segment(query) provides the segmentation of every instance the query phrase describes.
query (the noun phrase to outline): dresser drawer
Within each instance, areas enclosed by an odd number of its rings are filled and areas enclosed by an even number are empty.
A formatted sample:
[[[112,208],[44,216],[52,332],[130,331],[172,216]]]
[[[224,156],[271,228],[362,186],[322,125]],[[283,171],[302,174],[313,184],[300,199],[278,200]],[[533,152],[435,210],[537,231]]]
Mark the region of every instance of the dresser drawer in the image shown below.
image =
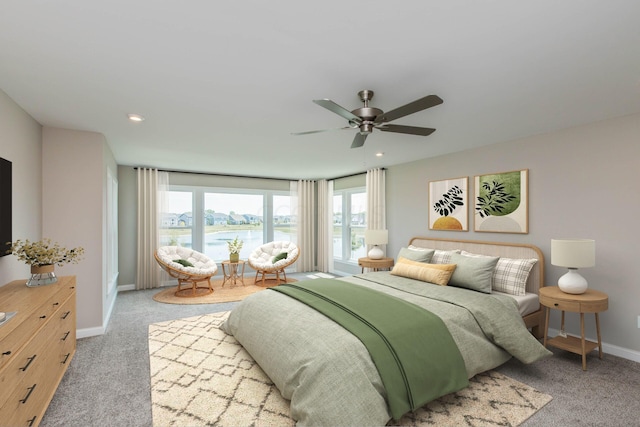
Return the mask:
[[[24,281],[15,281],[0,288],[0,310],[5,311],[13,311],[17,313],[12,319],[0,328],[0,426],[37,426],[43,417],[49,403],[75,352],[76,346],[75,277],[60,277],[59,283],[36,288],[29,288],[24,285]]]

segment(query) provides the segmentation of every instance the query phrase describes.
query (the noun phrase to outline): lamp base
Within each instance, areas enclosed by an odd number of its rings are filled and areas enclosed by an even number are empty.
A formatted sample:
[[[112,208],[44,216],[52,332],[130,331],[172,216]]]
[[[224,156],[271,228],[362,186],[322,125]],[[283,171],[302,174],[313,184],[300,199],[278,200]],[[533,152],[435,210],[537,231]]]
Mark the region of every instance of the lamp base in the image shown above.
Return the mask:
[[[384,253],[381,248],[380,248],[376,245],[374,245],[367,254],[368,258],[373,259],[381,259],[384,257]]]
[[[586,280],[574,269],[569,269],[569,271],[558,280],[558,286],[560,290],[566,293],[573,294],[581,294],[585,292],[588,288],[588,284]]]

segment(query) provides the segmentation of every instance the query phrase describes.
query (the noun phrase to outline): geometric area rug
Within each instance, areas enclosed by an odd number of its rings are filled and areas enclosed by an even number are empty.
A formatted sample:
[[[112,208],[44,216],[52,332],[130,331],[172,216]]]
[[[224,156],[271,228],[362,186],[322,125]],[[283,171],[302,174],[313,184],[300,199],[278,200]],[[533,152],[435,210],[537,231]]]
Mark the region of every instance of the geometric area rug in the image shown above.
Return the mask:
[[[166,426],[292,426],[296,423],[290,416],[288,400],[284,399],[268,377],[238,342],[219,328],[230,312],[221,312],[149,325],[149,344],[153,425],[157,427]],[[458,392],[444,396],[405,416],[394,425],[419,426],[518,426],[553,398],[495,371],[488,371],[472,378],[468,387]]]

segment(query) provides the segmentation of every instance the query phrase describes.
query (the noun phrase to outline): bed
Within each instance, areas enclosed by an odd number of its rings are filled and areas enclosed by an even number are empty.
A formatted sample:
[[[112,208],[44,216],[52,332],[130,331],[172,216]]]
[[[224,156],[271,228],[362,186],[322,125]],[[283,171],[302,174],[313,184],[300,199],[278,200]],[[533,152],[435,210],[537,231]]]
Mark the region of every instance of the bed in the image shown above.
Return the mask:
[[[537,295],[543,280],[544,259],[540,249],[529,245],[415,237],[398,254],[397,264],[391,272],[372,272],[326,281],[310,280],[267,290],[251,295],[234,308],[223,328],[237,339],[271,379],[284,397],[290,401],[291,415],[299,425],[384,425],[393,419],[399,419],[403,412],[421,406],[428,401],[462,388],[467,380],[477,374],[494,368],[515,357],[524,363],[532,363],[550,355],[531,332],[539,334],[542,317]],[[351,302],[337,304],[329,300],[330,307],[347,305],[349,314],[360,309],[383,313],[379,324],[390,329],[381,339],[374,320],[361,323],[374,323],[372,339],[386,343],[409,339],[406,354],[392,353],[391,360],[373,352],[374,345],[328,314],[324,308],[313,308],[305,295],[325,302],[327,290],[354,295]],[[486,286],[488,273],[492,284],[496,281],[497,262],[528,260],[532,267],[521,283],[523,296],[475,289],[476,282]],[[393,385],[386,367],[395,358],[403,377],[397,390]],[[457,356],[439,356],[435,351],[453,341]],[[420,377],[407,380],[403,364],[411,366]],[[427,272],[433,283],[412,277],[414,271]],[[458,285],[461,279],[472,280],[471,289],[452,285],[454,277]],[[398,403],[397,391],[406,386],[406,402]],[[452,280],[448,286],[437,286],[443,274]],[[436,323],[433,327],[419,322],[430,315]],[[468,265],[483,265],[484,272],[468,269]],[[388,312],[380,306],[393,308],[396,304],[400,314]],[[361,295],[373,297],[375,302],[362,303]],[[415,309],[416,327],[412,330],[414,319],[408,315]],[[471,270],[473,279],[465,278]],[[444,328],[446,337],[439,335]]]

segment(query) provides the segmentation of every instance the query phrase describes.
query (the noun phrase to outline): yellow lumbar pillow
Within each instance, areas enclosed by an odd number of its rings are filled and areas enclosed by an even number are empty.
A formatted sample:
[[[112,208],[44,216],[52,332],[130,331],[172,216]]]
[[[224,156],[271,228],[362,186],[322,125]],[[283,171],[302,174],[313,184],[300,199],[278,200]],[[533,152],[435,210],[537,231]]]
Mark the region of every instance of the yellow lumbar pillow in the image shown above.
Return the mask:
[[[431,264],[414,261],[401,257],[400,257],[391,272],[391,274],[436,284],[443,286],[447,285],[456,267],[456,264]]]

